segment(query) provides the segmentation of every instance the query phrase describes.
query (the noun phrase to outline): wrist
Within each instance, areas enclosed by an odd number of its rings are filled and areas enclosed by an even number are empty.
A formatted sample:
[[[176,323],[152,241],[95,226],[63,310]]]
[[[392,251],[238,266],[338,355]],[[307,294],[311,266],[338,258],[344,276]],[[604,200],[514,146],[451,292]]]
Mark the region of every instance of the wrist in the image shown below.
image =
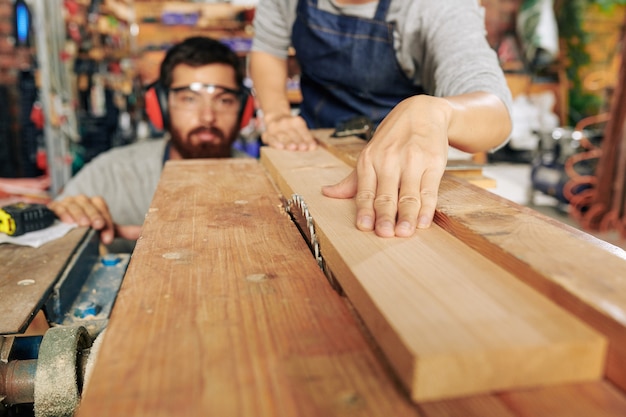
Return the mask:
[[[291,113],[287,112],[277,112],[275,113],[269,113],[264,115],[263,118],[263,122],[266,127],[271,124],[275,122],[277,122],[286,118],[291,117]]]

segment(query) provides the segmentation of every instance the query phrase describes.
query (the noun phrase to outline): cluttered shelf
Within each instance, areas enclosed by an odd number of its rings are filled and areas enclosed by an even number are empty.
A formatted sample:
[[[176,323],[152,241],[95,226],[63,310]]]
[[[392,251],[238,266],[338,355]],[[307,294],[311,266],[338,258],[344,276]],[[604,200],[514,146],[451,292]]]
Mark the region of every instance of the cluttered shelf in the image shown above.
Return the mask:
[[[134,6],[133,13],[133,19],[137,24],[135,39],[136,49],[141,50],[148,47],[157,47],[174,43],[190,36],[203,35],[232,41],[231,47],[238,52],[246,52],[249,48],[252,32],[251,24],[254,16],[254,6],[239,6],[229,3],[193,3],[181,1],[143,2],[137,1]]]

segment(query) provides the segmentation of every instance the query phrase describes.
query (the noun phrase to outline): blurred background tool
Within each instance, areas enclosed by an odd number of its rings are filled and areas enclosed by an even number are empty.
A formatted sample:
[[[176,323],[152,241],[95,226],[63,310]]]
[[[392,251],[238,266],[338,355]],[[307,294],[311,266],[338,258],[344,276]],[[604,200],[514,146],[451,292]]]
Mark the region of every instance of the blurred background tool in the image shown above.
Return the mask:
[[[0,210],[0,231],[11,236],[18,236],[28,232],[43,229],[53,224],[56,218],[55,214],[43,204],[39,204],[19,202],[4,206]]]

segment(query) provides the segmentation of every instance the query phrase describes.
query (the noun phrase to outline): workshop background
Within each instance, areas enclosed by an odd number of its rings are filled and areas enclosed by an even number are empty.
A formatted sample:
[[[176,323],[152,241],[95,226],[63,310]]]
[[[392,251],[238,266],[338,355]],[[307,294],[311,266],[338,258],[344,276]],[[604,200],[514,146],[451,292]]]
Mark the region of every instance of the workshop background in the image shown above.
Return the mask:
[[[192,34],[204,34],[221,39],[245,57],[251,45],[253,15],[257,0],[204,1],[114,0],[0,0],[0,203],[19,201],[47,202],[69,178],[96,155],[113,147],[160,136],[149,124],[143,109],[142,90],[156,76],[161,56],[170,45]],[[528,205],[625,248],[625,222],[606,221],[584,222],[583,215],[594,207],[588,195],[595,188],[602,188],[600,181],[617,185],[619,194],[606,197],[623,203],[617,207],[619,219],[624,220],[624,151],[615,146],[612,161],[606,161],[607,125],[618,123],[622,109],[611,98],[621,93],[621,59],[626,0],[483,0],[488,42],[497,52],[514,97],[514,129],[510,144],[494,154],[467,155],[451,151],[450,158],[484,164],[483,174],[496,180],[495,192],[521,204]],[[256,157],[260,146],[254,118],[237,146]],[[294,110],[299,104],[298,67],[292,53],[289,60],[289,89]],[[601,166],[612,167],[600,176]]]

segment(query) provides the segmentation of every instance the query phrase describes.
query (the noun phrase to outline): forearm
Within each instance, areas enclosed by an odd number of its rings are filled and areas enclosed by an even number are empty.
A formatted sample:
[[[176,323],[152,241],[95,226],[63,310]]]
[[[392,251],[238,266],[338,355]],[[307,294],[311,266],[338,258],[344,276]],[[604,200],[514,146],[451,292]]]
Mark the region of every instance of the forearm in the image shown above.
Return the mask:
[[[443,98],[450,104],[450,110],[448,122],[448,138],[450,145],[460,150],[471,153],[486,151],[501,145],[509,136],[512,128],[511,117],[504,103],[497,97],[489,93],[477,92],[457,96]]]
[[[283,116],[290,114],[290,104],[287,95],[286,85],[287,83],[287,69],[286,60],[264,52],[255,51],[250,54],[250,73],[252,78],[256,96],[260,107],[264,115],[265,121],[267,123]]]

